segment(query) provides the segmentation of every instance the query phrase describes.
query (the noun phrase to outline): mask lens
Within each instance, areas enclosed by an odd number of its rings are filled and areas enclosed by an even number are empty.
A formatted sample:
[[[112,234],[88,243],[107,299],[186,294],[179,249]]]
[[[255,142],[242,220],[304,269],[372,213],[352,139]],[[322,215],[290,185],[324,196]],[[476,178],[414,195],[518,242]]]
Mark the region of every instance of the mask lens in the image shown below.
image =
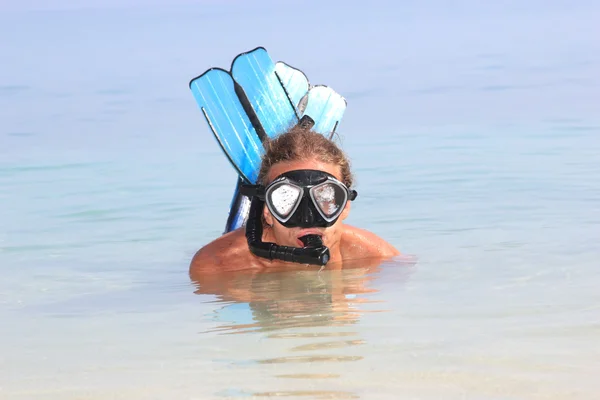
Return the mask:
[[[273,188],[269,193],[267,198],[270,204],[270,208],[282,218],[287,218],[295,210],[301,195],[301,189],[295,186],[285,183],[283,183]]]
[[[318,207],[323,216],[329,219],[335,218],[341,211],[346,203],[347,197],[346,191],[340,186],[331,182],[326,182],[311,189],[311,194],[316,206]]]

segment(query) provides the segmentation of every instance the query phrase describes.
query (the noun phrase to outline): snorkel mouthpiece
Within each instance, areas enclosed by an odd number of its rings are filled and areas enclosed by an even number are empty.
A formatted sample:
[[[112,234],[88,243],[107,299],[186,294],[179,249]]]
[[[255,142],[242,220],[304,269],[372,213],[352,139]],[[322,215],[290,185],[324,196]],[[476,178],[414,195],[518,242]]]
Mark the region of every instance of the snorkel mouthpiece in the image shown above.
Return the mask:
[[[300,238],[305,247],[299,248],[279,245],[272,243],[262,241],[262,235],[263,231],[261,218],[264,202],[255,196],[252,200],[249,214],[246,226],[246,236],[249,248],[252,253],[257,256],[272,260],[276,259],[284,261],[305,264],[319,265],[321,266],[326,265],[330,258],[330,253],[328,247],[325,247],[320,236],[311,234]]]
[[[316,265],[326,265],[329,260],[330,256],[329,249],[323,244],[321,236],[312,234],[308,234],[299,238],[305,246],[301,249],[308,253],[312,259],[318,260],[320,263]]]
[[[301,240],[304,245],[304,247],[319,247],[323,246],[323,243],[321,238],[319,235],[309,234],[299,238],[299,240]]]

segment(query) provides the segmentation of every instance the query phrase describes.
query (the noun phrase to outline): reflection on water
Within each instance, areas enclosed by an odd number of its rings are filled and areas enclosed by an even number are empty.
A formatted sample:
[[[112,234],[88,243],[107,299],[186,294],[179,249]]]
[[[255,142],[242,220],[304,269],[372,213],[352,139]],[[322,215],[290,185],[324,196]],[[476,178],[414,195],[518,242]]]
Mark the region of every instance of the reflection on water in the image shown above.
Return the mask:
[[[495,263],[492,257],[468,263],[420,263],[418,270],[413,260],[397,260],[381,264],[320,271],[311,267],[285,271],[195,276],[195,293],[210,301],[212,312],[203,315],[199,337],[211,343],[210,355],[216,376],[227,375],[229,380],[212,382],[212,393],[222,397],[375,398],[394,398],[399,392],[408,398],[436,399],[440,398],[515,399],[584,399],[599,389],[591,377],[599,366],[598,349],[591,345],[598,332],[598,293],[589,282],[597,281],[597,273],[589,266],[578,268],[546,265],[543,273],[532,275],[519,263]]]
[[[252,397],[393,399],[397,398],[432,399],[594,399],[600,388],[595,377],[600,368],[597,341],[600,325],[600,296],[596,286],[600,276],[595,262],[579,265],[536,264],[535,270],[515,261],[494,263],[495,252],[488,257],[461,263],[420,260],[418,266],[403,262],[325,271],[309,268],[251,274],[227,274],[195,277],[195,284],[164,267],[145,266],[135,285],[125,288],[105,279],[113,289],[79,288],[79,294],[67,300],[45,296],[46,301],[1,313],[12,324],[0,324],[0,399],[202,399]],[[73,282],[65,282],[61,292],[68,292]]]
[[[368,285],[374,278],[377,268],[353,268],[355,269],[317,271],[316,269],[290,272],[280,271],[254,274],[248,273],[233,275],[224,274],[206,281],[198,280],[198,293],[219,295],[223,301],[232,302],[221,310],[217,315],[226,316],[229,308],[237,309],[236,304],[247,304],[252,316],[252,322],[246,323],[222,324],[214,329],[227,333],[244,333],[250,329],[264,332],[291,328],[327,326],[347,326],[356,323],[361,312],[358,306],[362,303],[372,303],[367,294],[377,291]]]
[[[365,313],[381,313],[387,311],[382,301],[373,299],[372,295],[378,292],[376,281],[383,266],[374,260],[346,266],[342,269],[316,269],[310,266],[297,268],[292,271],[280,270],[264,272],[231,273],[193,276],[197,289],[195,293],[216,295],[220,302],[227,303],[221,308],[216,310],[212,318],[215,326],[202,333],[224,335],[260,335],[261,347],[277,348],[279,353],[247,360],[232,362],[232,366],[250,364],[259,369],[274,365],[275,369],[265,369],[259,373],[272,373],[273,377],[281,379],[304,380],[313,385],[320,380],[328,381],[343,377],[345,368],[343,364],[359,362],[365,358],[365,354],[356,349],[368,343],[354,327]],[[316,390],[295,390],[254,392],[240,391],[239,396],[253,395],[263,397],[310,396],[316,398],[357,398],[356,394],[348,391]],[[398,289],[409,275],[415,265],[413,260],[407,257],[403,260],[396,260],[394,268],[398,268],[396,277],[400,276]],[[230,390],[222,393],[228,396],[236,396]]]

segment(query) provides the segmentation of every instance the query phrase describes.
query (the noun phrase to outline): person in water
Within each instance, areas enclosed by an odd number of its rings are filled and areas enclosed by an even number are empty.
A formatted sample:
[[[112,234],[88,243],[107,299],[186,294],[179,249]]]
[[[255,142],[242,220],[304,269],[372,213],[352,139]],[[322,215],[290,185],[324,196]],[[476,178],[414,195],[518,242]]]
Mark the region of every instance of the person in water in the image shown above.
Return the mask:
[[[401,254],[393,246],[373,233],[343,223],[350,211],[351,203],[358,194],[352,189],[353,179],[348,158],[333,141],[320,134],[300,126],[296,126],[280,136],[266,142],[258,179],[259,184],[245,188],[247,194],[260,198],[253,201],[246,229],[241,228],[223,235],[200,249],[193,257],[190,268],[191,272],[254,270],[302,264],[306,258],[300,257],[290,263],[290,254],[304,254],[307,249],[311,258],[317,248],[321,257],[319,263],[334,267],[351,261],[363,259],[388,259]],[[258,219],[258,226],[253,221],[253,208]]]

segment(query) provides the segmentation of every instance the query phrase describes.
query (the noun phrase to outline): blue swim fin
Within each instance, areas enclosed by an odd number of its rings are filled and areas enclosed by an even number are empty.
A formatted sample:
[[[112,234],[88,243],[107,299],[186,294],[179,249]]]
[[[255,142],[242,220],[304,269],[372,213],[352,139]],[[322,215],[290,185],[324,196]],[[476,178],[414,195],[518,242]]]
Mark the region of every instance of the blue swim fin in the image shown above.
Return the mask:
[[[233,60],[230,72],[217,68],[212,68],[203,74],[191,80],[190,88],[208,123],[217,141],[240,176],[231,202],[229,216],[226,224],[225,233],[244,226],[247,218],[250,201],[238,191],[244,182],[255,183],[260,167],[261,157],[264,152],[262,142],[268,138],[273,138],[295,125],[303,115],[310,115],[315,122],[314,130],[328,136],[332,135],[342,119],[346,106],[346,100],[330,88],[323,86],[311,87],[304,73],[282,62],[274,63],[264,48],[260,47],[239,55]]]
[[[248,182],[255,182],[260,164],[260,159],[263,149],[255,129],[248,116],[236,92],[236,84],[229,72],[218,68],[212,68],[190,82],[190,88],[211,130],[219,144],[233,166],[241,177]]]

